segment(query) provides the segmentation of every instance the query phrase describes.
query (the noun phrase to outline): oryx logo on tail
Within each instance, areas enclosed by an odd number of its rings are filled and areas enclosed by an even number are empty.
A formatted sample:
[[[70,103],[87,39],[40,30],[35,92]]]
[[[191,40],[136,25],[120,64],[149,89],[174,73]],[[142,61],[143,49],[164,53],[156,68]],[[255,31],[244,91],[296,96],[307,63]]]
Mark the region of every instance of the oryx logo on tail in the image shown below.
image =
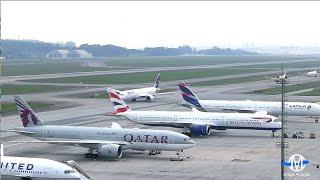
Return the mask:
[[[22,123],[24,127],[36,126],[43,125],[42,121],[39,118],[27,103],[19,96],[15,96],[14,98],[17,109],[21,118]]]
[[[181,91],[183,99],[187,102],[194,106],[199,108],[202,109],[204,108],[201,106],[197,97],[191,90],[187,85],[187,84],[183,82],[178,85]]]
[[[110,100],[112,103],[115,111],[114,114],[125,112],[131,110],[127,105],[120,97],[116,92],[116,91],[110,88],[107,89],[107,90]]]

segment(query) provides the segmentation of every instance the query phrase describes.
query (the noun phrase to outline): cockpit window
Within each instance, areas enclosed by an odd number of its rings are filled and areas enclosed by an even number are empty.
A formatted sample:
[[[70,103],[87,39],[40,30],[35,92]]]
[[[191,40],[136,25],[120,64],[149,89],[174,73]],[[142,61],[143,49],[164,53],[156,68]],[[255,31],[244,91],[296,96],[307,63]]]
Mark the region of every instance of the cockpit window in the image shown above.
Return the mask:
[[[279,122],[279,119],[274,119],[274,122]]]
[[[190,141],[192,139],[190,138],[185,138],[184,141]]]
[[[75,173],[75,170],[65,170],[64,173],[65,174]]]

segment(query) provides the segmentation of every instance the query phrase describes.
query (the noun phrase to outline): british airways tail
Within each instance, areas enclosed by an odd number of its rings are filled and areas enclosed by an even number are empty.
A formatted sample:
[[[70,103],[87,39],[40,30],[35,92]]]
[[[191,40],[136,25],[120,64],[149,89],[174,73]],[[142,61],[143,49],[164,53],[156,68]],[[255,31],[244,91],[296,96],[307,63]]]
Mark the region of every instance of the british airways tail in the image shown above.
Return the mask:
[[[203,110],[204,110],[204,109],[199,102],[199,99],[197,97],[191,90],[187,85],[186,83],[182,82],[178,85],[181,91],[183,99],[190,104],[194,106]]]
[[[155,81],[153,87],[158,88],[159,88],[160,78],[160,72],[157,76]]]
[[[113,114],[123,113],[124,112],[131,111],[131,110],[128,106],[120,97],[116,92],[114,89],[108,88],[107,90],[110,100],[111,101],[115,111]]]
[[[40,126],[44,125],[44,124],[36,114],[33,110],[25,101],[22,97],[18,96],[14,96],[14,100],[17,107],[17,109],[19,113],[22,123],[24,127]]]

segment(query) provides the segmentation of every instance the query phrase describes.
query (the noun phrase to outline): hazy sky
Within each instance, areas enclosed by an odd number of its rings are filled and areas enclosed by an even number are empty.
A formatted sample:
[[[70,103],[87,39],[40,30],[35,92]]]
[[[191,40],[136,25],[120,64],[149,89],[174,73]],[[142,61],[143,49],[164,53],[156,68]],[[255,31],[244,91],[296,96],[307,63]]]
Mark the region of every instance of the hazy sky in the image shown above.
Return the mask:
[[[219,2],[167,2],[100,2],[73,2],[50,1],[44,2],[15,2],[1,1],[2,39],[35,39],[50,42],[73,41],[78,44],[87,43],[111,44],[123,46],[130,48],[142,48],[146,46],[162,46],[173,47],[186,44],[196,47],[210,47],[216,45],[222,47],[240,47],[247,43],[253,43],[257,45],[287,45],[310,46],[320,46],[320,2]]]

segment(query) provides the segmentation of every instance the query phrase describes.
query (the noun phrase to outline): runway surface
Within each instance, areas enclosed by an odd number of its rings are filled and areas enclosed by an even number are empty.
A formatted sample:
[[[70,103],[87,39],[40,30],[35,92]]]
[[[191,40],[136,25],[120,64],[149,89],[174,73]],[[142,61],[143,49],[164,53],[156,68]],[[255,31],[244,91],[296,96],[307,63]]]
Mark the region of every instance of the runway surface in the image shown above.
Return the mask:
[[[234,179],[274,179],[280,179],[280,148],[276,147],[276,143],[280,141],[280,137],[270,138],[271,132],[267,131],[247,130],[233,130],[219,131],[215,130],[209,137],[192,137],[198,144],[193,148],[185,150],[184,154],[192,157],[182,162],[173,162],[169,159],[175,152],[163,152],[159,155],[149,157],[148,152],[126,151],[121,159],[116,161],[107,161],[100,159],[89,159],[83,158],[82,154],[86,153],[87,149],[79,147],[69,147],[45,144],[33,144],[13,143],[9,141],[22,141],[31,139],[15,133],[2,133],[2,142],[4,143],[6,155],[34,157],[48,158],[59,161],[75,160],[96,179],[117,179],[121,180],[134,179]],[[110,126],[112,122],[118,122],[122,127],[134,128],[167,129],[182,132],[181,129],[155,127],[150,127],[133,123],[116,117],[106,116],[107,113],[113,111],[110,101],[106,99],[92,98],[83,98],[72,96],[74,94],[100,91],[106,89],[101,85],[96,86],[80,87],[76,90],[22,95],[28,100],[54,102],[67,102],[74,105],[74,107],[44,111],[36,114],[48,125],[64,125],[105,127]],[[297,153],[302,155],[311,162],[303,171],[308,177],[291,177],[287,179],[303,179],[318,180],[320,176],[320,170],[313,165],[320,162],[320,123],[315,123],[313,118],[307,117],[287,117],[287,132],[290,136],[295,132],[303,132],[307,137],[303,139],[296,139],[288,138],[289,147],[286,152],[288,158],[292,155]],[[271,80],[260,81],[210,87],[192,87],[200,99],[259,100],[280,100],[280,95],[247,94],[246,92],[278,86]],[[148,110],[168,110],[187,111],[191,110],[178,105],[183,100],[178,92],[162,95],[158,95],[152,103],[140,102],[131,102],[127,104],[133,109]],[[1,117],[1,129],[8,129],[22,126],[20,118],[17,114]],[[19,80],[55,77],[64,77],[64,74],[10,77],[4,78],[13,82]],[[307,97],[290,94],[287,100],[294,101],[305,101],[316,102],[320,101],[319,97]],[[153,82],[147,82],[140,84],[133,85],[119,84],[113,88],[133,88],[148,85]],[[160,82],[160,88],[171,88],[176,85],[177,81]],[[313,78],[296,77],[297,79],[293,83],[318,81]],[[200,80],[211,80],[235,77],[240,75],[230,75],[222,77],[203,78]],[[13,96],[4,96],[1,101],[11,101]],[[74,73],[70,75],[96,74],[101,72],[90,72],[88,73]],[[309,139],[308,135],[313,131],[316,135],[316,139]],[[149,71],[169,70],[170,68],[164,68],[152,69]],[[188,82],[196,82],[200,79],[189,79]],[[251,72],[240,76],[253,76]],[[144,69],[131,71],[134,72],[146,71]],[[114,70],[100,73],[115,73]],[[239,63],[234,63],[227,66],[236,66]],[[288,168],[286,172],[293,172]],[[178,70],[179,67],[171,67]],[[220,64],[215,66],[226,66]]]

